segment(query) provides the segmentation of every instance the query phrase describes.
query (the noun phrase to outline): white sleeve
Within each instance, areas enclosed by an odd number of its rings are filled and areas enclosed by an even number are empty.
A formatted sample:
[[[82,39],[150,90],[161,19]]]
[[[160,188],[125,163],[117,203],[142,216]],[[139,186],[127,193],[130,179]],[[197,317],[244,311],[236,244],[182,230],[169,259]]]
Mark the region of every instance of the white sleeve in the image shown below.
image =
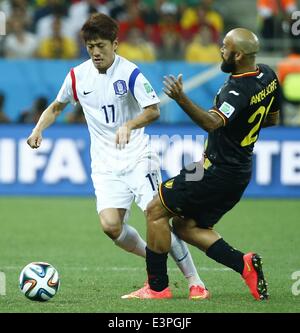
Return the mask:
[[[65,79],[63,84],[56,98],[57,101],[61,103],[66,103],[71,102],[74,106],[76,103],[73,93],[72,86],[72,82],[70,72],[69,72]]]
[[[143,74],[139,72],[139,73],[136,77],[135,81],[133,85],[132,90],[133,95],[139,104],[141,108],[145,108],[146,107],[154,104],[158,104],[160,101],[156,93],[149,82],[144,76]]]

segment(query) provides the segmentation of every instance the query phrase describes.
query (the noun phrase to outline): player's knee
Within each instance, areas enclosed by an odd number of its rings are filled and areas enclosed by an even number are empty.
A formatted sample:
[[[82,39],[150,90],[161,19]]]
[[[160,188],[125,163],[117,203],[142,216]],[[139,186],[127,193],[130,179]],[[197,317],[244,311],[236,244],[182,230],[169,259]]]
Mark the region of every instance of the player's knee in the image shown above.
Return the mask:
[[[110,238],[114,240],[118,238],[120,235],[122,230],[122,226],[119,224],[106,223],[105,221],[101,221],[101,226],[104,233]]]
[[[156,230],[156,231],[160,230],[162,231],[166,229],[169,230],[169,226],[168,221],[167,221],[164,219],[160,219],[156,220],[148,221],[148,222],[147,226],[149,230]]]
[[[147,221],[148,223],[152,223],[156,220],[156,216],[157,214],[155,212],[155,207],[153,206],[148,206],[146,211],[146,215]]]
[[[158,201],[154,199],[147,205],[146,212],[146,217],[148,222],[154,221],[160,218],[159,210],[160,206]]]

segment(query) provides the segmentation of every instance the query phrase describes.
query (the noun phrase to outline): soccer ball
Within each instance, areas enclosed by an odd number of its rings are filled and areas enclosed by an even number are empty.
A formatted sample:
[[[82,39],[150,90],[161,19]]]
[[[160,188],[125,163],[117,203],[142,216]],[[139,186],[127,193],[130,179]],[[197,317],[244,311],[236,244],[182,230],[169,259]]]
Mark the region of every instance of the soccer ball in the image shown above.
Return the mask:
[[[47,301],[53,297],[57,292],[59,288],[60,282],[57,270],[49,263],[41,262],[32,262],[23,268],[20,274],[19,280],[21,292],[29,299],[34,301],[38,301],[42,302]]]

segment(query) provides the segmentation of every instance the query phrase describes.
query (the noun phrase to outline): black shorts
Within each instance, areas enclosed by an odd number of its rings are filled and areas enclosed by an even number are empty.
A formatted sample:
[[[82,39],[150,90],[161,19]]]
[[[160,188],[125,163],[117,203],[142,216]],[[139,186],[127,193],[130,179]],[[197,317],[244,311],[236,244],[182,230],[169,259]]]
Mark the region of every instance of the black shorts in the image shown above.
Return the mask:
[[[186,176],[187,172],[184,168],[179,175],[164,182],[160,185],[159,194],[161,201],[165,208],[175,215],[186,218],[190,218],[194,219],[199,227],[206,228],[212,228],[226,212],[233,208],[240,199],[250,180],[245,178],[245,182],[235,182],[231,179],[217,176],[208,170],[204,170],[204,175],[202,179],[198,181],[186,181]]]

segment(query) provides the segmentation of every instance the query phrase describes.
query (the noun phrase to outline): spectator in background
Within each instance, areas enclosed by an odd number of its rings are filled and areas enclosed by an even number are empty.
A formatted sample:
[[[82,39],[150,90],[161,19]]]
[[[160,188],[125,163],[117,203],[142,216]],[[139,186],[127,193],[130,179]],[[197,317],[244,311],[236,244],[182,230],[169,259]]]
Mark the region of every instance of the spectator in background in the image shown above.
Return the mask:
[[[147,38],[151,40],[155,44],[158,49],[163,48],[166,41],[162,39],[165,39],[168,34],[181,36],[181,30],[180,25],[178,21],[178,9],[176,5],[172,3],[168,2],[164,2],[157,10],[158,16],[158,23],[152,25],[147,28]]]
[[[5,113],[4,108],[5,99],[5,95],[2,93],[0,93],[0,123],[10,123],[10,120]]]
[[[300,60],[300,52],[299,48],[293,48],[288,56],[278,63],[277,68],[277,72],[279,81],[282,87],[283,98],[284,108],[283,106],[284,113],[281,117],[281,125],[300,125]]]
[[[69,19],[69,23],[74,34],[77,37],[81,28],[84,23],[89,17],[91,14],[99,12],[103,13],[107,15],[109,14],[109,10],[107,6],[103,1],[95,0],[82,0],[71,5],[68,12]]]
[[[151,26],[159,23],[159,9],[157,5],[155,0],[150,1],[142,0],[141,3],[141,10],[143,19],[146,25],[147,28],[147,26]]]
[[[8,0],[0,0],[0,11],[4,12],[7,18],[8,17],[10,16],[11,5],[11,2]]]
[[[71,38],[64,35],[62,29],[62,19],[59,17],[54,17],[52,24],[52,36],[41,40],[38,51],[38,56],[42,58],[53,59],[72,59],[77,57],[78,53],[78,48],[76,42]]]
[[[0,37],[0,58],[3,57],[3,53],[4,41],[5,37],[4,34],[6,34],[6,17],[4,15],[0,15],[0,28],[1,32]],[[1,1],[0,3],[0,11],[1,9]]]
[[[161,39],[161,44],[159,48],[158,49],[158,59],[161,60],[181,60],[183,59],[184,51],[184,42],[180,35],[177,31],[163,31],[160,37]]]
[[[203,25],[210,26],[213,32],[213,38],[214,42],[218,43],[221,35],[224,29],[224,23],[221,15],[213,8],[213,4],[214,0],[203,0],[196,5],[188,7],[183,11],[180,23],[183,30],[186,38],[192,38],[194,34],[200,30]]]
[[[292,49],[290,53],[283,59],[278,63],[277,70],[278,76],[280,83],[283,83],[286,78],[289,74],[299,73],[300,75],[300,49],[294,48],[296,49]],[[294,88],[300,88],[298,87],[300,86],[296,87]]]
[[[288,31],[291,23],[291,13],[297,9],[297,5],[296,0],[257,0],[257,7],[258,15],[260,22],[260,30],[262,37],[266,40],[261,44],[265,45],[265,51],[273,51],[281,46],[281,40],[276,44],[276,39],[280,39],[282,36],[282,23],[285,22],[288,24]]]
[[[125,40],[130,32],[129,31],[133,28],[135,28],[139,30],[143,33],[145,32],[146,25],[142,15],[138,0],[126,0],[125,3],[124,11],[121,17],[120,13],[119,16],[119,41],[121,41]]]
[[[291,48],[295,50],[297,49],[297,52],[300,53],[300,38],[299,34],[294,34],[293,31],[292,26],[295,21],[292,20],[292,13],[295,11],[299,10],[299,8],[297,4],[297,0],[282,0],[282,4],[281,8],[283,8],[283,28],[288,34],[288,36],[290,40],[290,44]]]
[[[127,5],[128,1],[126,0],[112,0],[110,1],[109,2],[110,16],[114,19],[119,22],[126,20],[128,15],[127,14]]]
[[[31,58],[35,56],[38,44],[35,35],[25,30],[25,22],[23,17],[17,17],[10,22],[10,31],[4,41],[3,50],[4,56],[8,58]]]
[[[16,121],[19,123],[32,123],[36,124],[38,121],[42,113],[47,106],[48,105],[48,101],[46,97],[40,96],[42,97],[39,97],[34,101],[33,106],[29,109],[22,112],[18,120]]]
[[[43,39],[51,37],[51,36],[53,29],[53,21],[59,19],[61,20],[61,26],[62,30],[64,33],[64,35],[70,38],[75,39],[75,35],[69,19],[67,16],[66,8],[62,5],[54,5],[50,7],[52,12],[48,15],[38,20],[36,27],[36,33],[39,41],[43,40]]]
[[[191,43],[187,45],[185,56],[185,60],[189,62],[197,62],[214,63],[218,63],[221,61],[220,48],[218,44],[214,43],[212,36],[212,33],[210,28],[204,25],[199,32],[195,35]]]
[[[143,36],[141,31],[137,28],[133,27],[128,31],[128,35],[126,39],[118,45],[117,53],[121,56],[131,61],[140,62],[148,62],[155,61],[156,59],[155,51],[151,44],[145,40]]]
[[[18,18],[22,17],[23,20],[28,28],[31,26],[32,18],[32,10],[28,0],[6,0],[2,1],[0,0],[0,11],[4,12],[6,16],[7,20],[7,26],[8,24],[7,30],[10,30],[10,22]]]
[[[34,14],[33,12],[32,25],[33,31],[36,31],[37,26],[37,22],[41,20],[41,19],[53,14],[54,10],[55,12],[55,7],[62,7],[64,8],[64,12],[66,12],[66,9],[65,0],[48,0],[38,1],[36,0]]]

